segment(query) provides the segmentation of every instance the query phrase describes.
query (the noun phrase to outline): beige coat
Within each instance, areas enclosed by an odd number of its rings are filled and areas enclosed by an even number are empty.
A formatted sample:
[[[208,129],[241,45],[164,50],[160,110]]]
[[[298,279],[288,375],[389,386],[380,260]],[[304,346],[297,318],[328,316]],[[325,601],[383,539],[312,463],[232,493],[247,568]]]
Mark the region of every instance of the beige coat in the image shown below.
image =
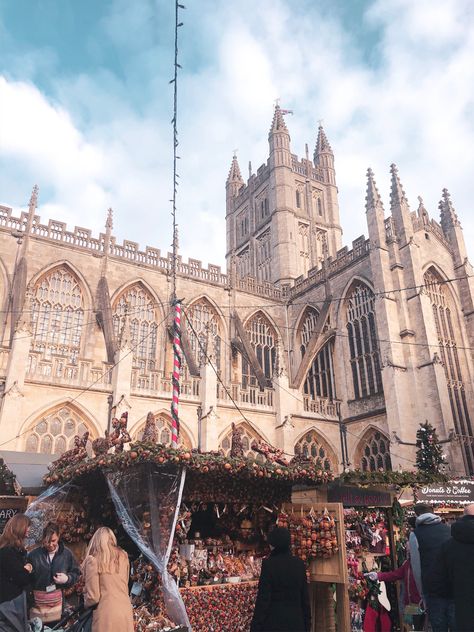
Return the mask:
[[[85,585],[84,592],[85,606],[89,607],[98,604],[93,614],[92,632],[134,632],[132,607],[128,592],[129,566],[128,558],[125,552],[121,550],[119,562],[118,572],[108,573],[99,573],[96,559],[90,555],[86,557],[83,564],[83,570]]]

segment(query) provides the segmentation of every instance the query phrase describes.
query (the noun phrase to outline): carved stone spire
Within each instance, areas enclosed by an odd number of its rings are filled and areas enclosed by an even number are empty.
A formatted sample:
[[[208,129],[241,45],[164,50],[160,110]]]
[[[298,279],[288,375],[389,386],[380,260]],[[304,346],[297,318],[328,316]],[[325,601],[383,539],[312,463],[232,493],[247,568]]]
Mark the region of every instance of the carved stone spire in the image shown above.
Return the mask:
[[[428,223],[429,221],[429,215],[427,210],[424,204],[423,198],[420,196],[418,196],[419,205],[417,211],[418,216],[424,223]]]
[[[289,137],[289,132],[284,119],[283,113],[278,103],[275,107],[274,114],[271,126],[269,133],[269,137],[276,133],[286,133]]]
[[[390,197],[392,210],[395,205],[406,205],[408,208],[408,204],[405,192],[401,184],[396,165],[392,163],[390,167],[391,179],[391,192]]]
[[[377,188],[373,172],[370,167],[367,171],[367,184],[366,207],[366,214],[369,237],[372,245],[378,248],[382,248],[386,247],[386,237],[385,224],[384,209],[381,197]]]
[[[244,184],[236,154],[234,153],[229,172],[227,180],[227,184],[239,183],[240,185]]]
[[[331,147],[325,132],[321,124],[320,124],[318,128],[318,134],[314,154],[314,161],[315,165],[320,165],[321,159],[322,154],[329,154],[332,156],[334,155]]]
[[[373,172],[371,168],[368,168],[367,173],[367,192],[366,199],[366,211],[369,212],[376,209],[381,209],[383,213],[383,203],[376,185]]]
[[[442,198],[439,204],[440,216],[440,220],[443,231],[446,233],[453,227],[460,226],[460,222],[455,211],[448,191],[445,187],[442,192]]]
[[[274,114],[268,138],[270,154],[270,167],[275,168],[282,167],[291,168],[290,135],[284,119],[284,113],[289,111],[282,110],[278,104],[275,107]]]
[[[413,237],[413,224],[411,214],[406,195],[401,183],[396,165],[392,164],[390,168],[391,176],[391,191],[390,195],[391,209],[391,213],[395,225],[395,229],[401,245],[411,242]]]
[[[33,223],[34,217],[38,202],[39,187],[35,184],[32,191],[29,202],[28,215],[27,223],[26,228],[26,232],[28,235],[31,231],[31,228]]]

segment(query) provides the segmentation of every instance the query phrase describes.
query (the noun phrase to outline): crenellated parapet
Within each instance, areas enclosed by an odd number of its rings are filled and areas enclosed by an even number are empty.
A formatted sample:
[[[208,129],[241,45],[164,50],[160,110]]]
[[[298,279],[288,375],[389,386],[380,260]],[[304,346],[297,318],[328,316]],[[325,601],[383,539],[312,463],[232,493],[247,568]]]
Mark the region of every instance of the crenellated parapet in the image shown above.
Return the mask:
[[[353,249],[348,250],[347,246],[342,248],[337,252],[336,257],[328,257],[323,267],[319,269],[315,267],[309,270],[306,276],[301,276],[296,279],[293,287],[289,288],[288,293],[289,298],[293,298],[320,284],[325,282],[327,279],[337,275],[342,271],[370,254],[370,241],[363,235],[352,242]]]

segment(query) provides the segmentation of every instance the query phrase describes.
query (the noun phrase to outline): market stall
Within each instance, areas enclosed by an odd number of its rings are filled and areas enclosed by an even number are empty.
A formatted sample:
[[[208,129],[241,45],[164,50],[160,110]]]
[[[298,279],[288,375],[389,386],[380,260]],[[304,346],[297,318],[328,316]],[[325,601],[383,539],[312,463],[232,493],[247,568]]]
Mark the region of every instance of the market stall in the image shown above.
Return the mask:
[[[265,536],[273,524],[284,524],[289,514],[292,488],[296,484],[311,486],[327,483],[333,476],[313,462],[297,460],[289,465],[270,458],[263,462],[245,458],[239,454],[229,457],[216,453],[203,454],[150,443],[134,443],[125,451],[98,454],[94,458],[72,454],[58,462],[46,478],[49,494],[32,505],[30,513],[40,523],[54,514],[64,528],[65,537],[81,559],[88,539],[99,525],[104,524],[114,529],[122,546],[128,550],[133,560],[131,594],[134,603],[137,631],[175,626],[191,627],[196,632],[235,632],[248,630],[253,612],[262,558],[269,552]],[[307,562],[309,577],[314,581],[331,559],[337,560],[342,575],[325,581],[344,581],[343,573],[345,566],[342,515],[335,505],[297,507],[300,525],[291,531],[298,540],[293,549]],[[319,615],[334,618],[334,601],[316,599]],[[343,624],[343,615],[336,613],[341,631],[348,629]],[[317,628],[321,632],[332,628]]]

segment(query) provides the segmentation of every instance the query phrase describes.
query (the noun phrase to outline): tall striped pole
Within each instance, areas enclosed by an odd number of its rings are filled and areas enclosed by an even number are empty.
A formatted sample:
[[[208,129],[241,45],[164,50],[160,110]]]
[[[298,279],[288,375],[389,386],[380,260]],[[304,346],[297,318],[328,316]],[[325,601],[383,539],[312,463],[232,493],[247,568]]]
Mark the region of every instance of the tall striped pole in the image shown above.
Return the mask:
[[[172,447],[176,448],[178,444],[180,424],[179,423],[179,405],[180,385],[181,353],[181,303],[177,299],[174,304],[175,308],[173,328],[173,355],[174,353],[172,380],[172,402],[171,406],[172,424]]]

